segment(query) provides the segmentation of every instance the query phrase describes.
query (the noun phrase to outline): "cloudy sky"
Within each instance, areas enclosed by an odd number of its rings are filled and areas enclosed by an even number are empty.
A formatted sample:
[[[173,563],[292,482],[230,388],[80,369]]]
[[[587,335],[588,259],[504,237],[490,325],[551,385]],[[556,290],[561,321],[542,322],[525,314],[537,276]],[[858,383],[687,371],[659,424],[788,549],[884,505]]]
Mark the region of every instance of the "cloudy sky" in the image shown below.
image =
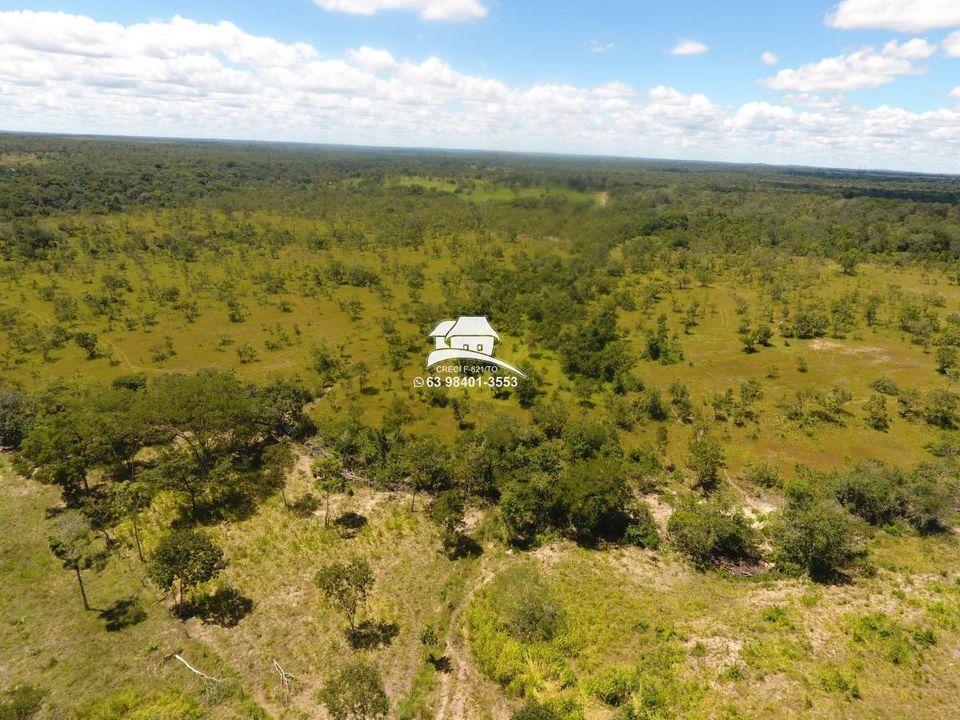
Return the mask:
[[[960,0],[864,0],[773,2],[769,0],[593,0],[293,0],[212,2],[72,0],[24,3],[0,1],[0,126],[1,130],[223,138],[559,152],[912,170],[960,173]]]

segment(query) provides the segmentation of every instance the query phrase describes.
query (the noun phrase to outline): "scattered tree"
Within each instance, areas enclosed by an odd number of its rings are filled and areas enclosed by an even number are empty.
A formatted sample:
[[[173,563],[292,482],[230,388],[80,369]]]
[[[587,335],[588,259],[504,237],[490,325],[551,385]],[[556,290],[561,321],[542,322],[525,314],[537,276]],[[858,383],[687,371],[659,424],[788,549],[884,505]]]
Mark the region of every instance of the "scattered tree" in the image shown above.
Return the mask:
[[[320,569],[315,575],[314,582],[320,589],[327,602],[344,614],[349,624],[351,632],[355,632],[357,615],[365,606],[374,582],[373,573],[367,561],[361,558],[354,558],[345,563],[335,562]]]
[[[184,588],[191,588],[216,576],[226,565],[222,548],[204,532],[193,529],[182,529],[169,532],[160,538],[147,567],[148,574],[157,585],[167,590],[177,587],[175,602],[177,607],[181,606]]]
[[[333,720],[372,720],[385,717],[389,710],[389,703],[380,674],[375,666],[363,660],[350,662],[324,684],[319,694],[320,700]]]

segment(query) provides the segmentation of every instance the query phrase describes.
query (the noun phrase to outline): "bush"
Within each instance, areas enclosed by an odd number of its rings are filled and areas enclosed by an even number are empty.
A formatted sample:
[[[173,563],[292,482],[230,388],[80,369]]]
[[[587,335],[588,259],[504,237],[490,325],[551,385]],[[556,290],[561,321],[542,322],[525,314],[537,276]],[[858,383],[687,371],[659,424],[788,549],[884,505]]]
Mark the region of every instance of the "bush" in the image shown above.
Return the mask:
[[[907,480],[903,488],[904,501],[902,509],[903,517],[920,532],[933,532],[945,530],[949,527],[950,521],[957,508],[957,489],[954,479],[942,471],[940,467],[933,463],[921,463],[916,467]]]
[[[620,463],[602,459],[576,463],[566,469],[557,488],[553,513],[558,522],[567,524],[579,539],[590,542],[603,538],[613,539],[622,536],[628,520],[624,509],[628,496],[626,483]]]
[[[374,665],[362,660],[357,660],[348,664],[338,673],[325,683],[319,694],[319,698],[333,720],[351,720],[381,718],[386,716],[389,710],[389,702],[379,670]]]
[[[648,505],[642,502],[632,505],[629,509],[630,521],[625,530],[622,539],[625,543],[648,549],[656,549],[660,543],[659,530]]]
[[[891,523],[902,514],[903,504],[900,489],[905,479],[900,471],[895,468],[888,468],[880,461],[863,461],[843,469],[838,473],[836,483],[836,499],[853,513],[874,525],[881,525]]]
[[[549,641],[558,633],[563,623],[564,613],[561,605],[548,586],[544,582],[535,568],[528,566],[521,566],[504,572],[495,582],[493,598],[501,623],[512,637],[525,643]]]
[[[948,390],[934,389],[924,395],[921,412],[925,421],[929,424],[946,429],[956,428],[960,422],[960,396]]]
[[[77,720],[203,720],[206,714],[191,697],[171,690],[151,697],[145,697],[133,692],[125,692],[101,700],[87,706],[77,712],[76,716]]]
[[[18,448],[28,430],[33,413],[33,402],[29,396],[17,390],[6,388],[0,390],[0,447]]]
[[[694,472],[697,485],[706,490],[714,489],[719,479],[719,473],[724,465],[723,454],[718,440],[705,429],[697,429],[691,437],[688,446],[689,451],[688,466]]]
[[[507,541],[511,544],[524,547],[532,543],[538,533],[542,532],[547,527],[550,491],[545,479],[536,477],[529,481],[514,480],[507,485],[502,492],[499,504],[499,512],[504,525]]]
[[[774,562],[780,570],[793,574],[805,572],[817,581],[828,581],[849,570],[864,554],[860,543],[861,539],[855,523],[848,513],[834,500],[815,496],[806,490],[794,493],[783,509],[779,518],[771,527],[771,535],[774,548]]]
[[[38,713],[43,703],[45,692],[35,687],[28,685],[16,685],[12,689],[0,692],[0,720],[29,720]]]
[[[607,668],[588,681],[588,689],[589,693],[604,703],[616,707],[626,702],[637,688],[637,680],[636,675],[633,671],[623,668]]]
[[[870,383],[870,388],[881,394],[895,397],[899,395],[900,390],[894,382],[888,378],[884,377],[879,377]]]
[[[675,510],[668,523],[668,530],[675,548],[690,558],[698,568],[705,568],[721,559],[739,560],[759,558],[759,552],[756,532],[744,515],[720,500],[713,499],[703,503],[697,503],[689,500],[683,503]]]
[[[744,470],[743,475],[744,479],[758,486],[770,489],[782,486],[782,478],[778,468],[770,463],[762,462],[758,462],[751,465]]]
[[[919,465],[909,475],[898,469],[889,467],[878,461],[864,461],[841,470],[836,477],[836,498],[850,511],[873,525],[882,526],[902,519],[921,532],[933,532],[947,527],[951,515],[956,509],[956,488],[952,479],[940,466],[929,462]]]
[[[523,706],[511,715],[510,720],[561,720],[561,716],[548,706],[540,703],[535,700],[528,700]]]

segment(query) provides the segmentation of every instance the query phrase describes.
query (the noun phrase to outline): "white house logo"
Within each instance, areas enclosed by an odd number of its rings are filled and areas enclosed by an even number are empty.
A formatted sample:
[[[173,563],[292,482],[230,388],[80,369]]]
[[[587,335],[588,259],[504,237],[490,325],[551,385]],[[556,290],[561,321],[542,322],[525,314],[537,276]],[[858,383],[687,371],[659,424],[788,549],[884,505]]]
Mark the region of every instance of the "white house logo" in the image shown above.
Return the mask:
[[[525,374],[515,366],[494,356],[494,345],[500,341],[500,336],[492,327],[485,316],[461,316],[456,320],[446,320],[439,322],[428,336],[435,341],[435,349],[429,354],[426,364],[428,368],[448,360],[473,360],[498,366],[511,371],[522,378],[526,378]]]

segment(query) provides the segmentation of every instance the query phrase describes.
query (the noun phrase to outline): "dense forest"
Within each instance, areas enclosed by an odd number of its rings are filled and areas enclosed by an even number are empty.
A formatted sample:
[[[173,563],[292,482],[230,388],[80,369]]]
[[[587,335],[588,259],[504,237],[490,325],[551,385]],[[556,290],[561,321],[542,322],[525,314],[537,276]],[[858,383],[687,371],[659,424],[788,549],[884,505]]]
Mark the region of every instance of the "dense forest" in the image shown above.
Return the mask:
[[[784,167],[287,145],[0,135],[0,554],[0,718],[155,719],[236,718],[508,718],[512,720],[800,717],[951,717],[960,707],[960,558],[956,536],[960,467],[960,181],[956,177]],[[501,336],[497,352],[527,375],[515,385],[421,384],[433,326],[457,316],[486,316]]]

